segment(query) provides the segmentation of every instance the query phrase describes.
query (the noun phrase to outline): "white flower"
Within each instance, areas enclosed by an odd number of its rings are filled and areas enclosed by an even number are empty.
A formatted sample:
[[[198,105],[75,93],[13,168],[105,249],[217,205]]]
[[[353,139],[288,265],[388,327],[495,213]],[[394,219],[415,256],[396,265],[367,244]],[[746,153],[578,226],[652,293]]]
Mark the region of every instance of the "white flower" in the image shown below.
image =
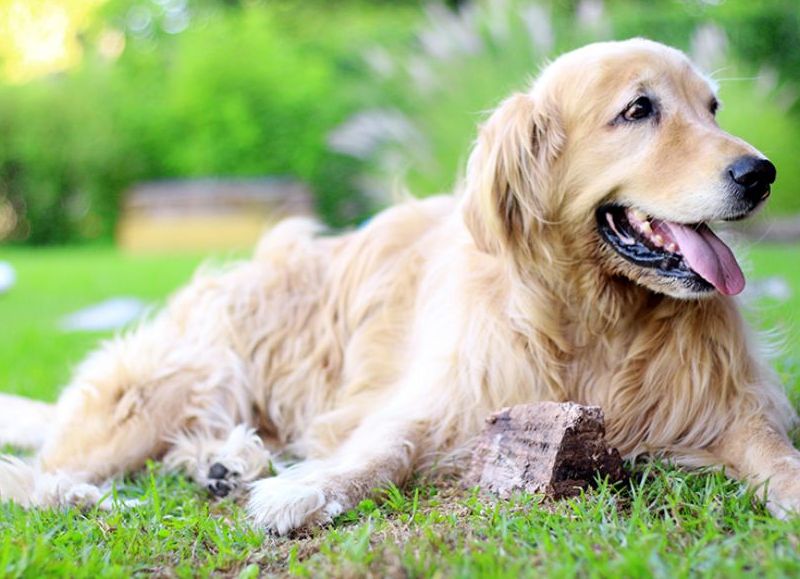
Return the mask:
[[[724,30],[718,26],[713,24],[706,24],[696,28],[692,34],[690,51],[691,57],[703,70],[712,71],[719,67],[725,60],[725,56],[727,49],[727,37]]]
[[[520,12],[520,17],[524,25],[531,40],[532,45],[536,53],[547,54],[552,50],[555,40],[555,34],[549,13],[545,8],[537,4],[533,4],[524,8]]]
[[[5,293],[15,285],[16,279],[16,274],[14,268],[8,263],[0,260],[0,294]]]
[[[356,113],[329,134],[327,140],[328,146],[334,151],[364,160],[372,156],[388,144],[397,144],[412,149],[424,146],[424,137],[402,112],[392,109],[370,109]]]

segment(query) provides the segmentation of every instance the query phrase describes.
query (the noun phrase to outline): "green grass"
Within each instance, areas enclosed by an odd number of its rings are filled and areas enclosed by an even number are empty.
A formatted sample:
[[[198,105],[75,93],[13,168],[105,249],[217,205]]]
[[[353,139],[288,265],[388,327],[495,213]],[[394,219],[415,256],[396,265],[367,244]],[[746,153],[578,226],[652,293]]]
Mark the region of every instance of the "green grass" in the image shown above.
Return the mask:
[[[68,378],[70,369],[103,335],[99,334],[67,334],[59,331],[58,323],[63,316],[107,298],[124,295],[140,298],[148,302],[160,303],[169,292],[188,279],[201,259],[194,257],[139,257],[127,256],[108,248],[32,249],[13,248],[0,251],[0,258],[9,261],[16,269],[18,282],[13,292],[0,296],[0,319],[4,329],[0,334],[0,388],[5,391],[51,400]]]
[[[291,575],[512,577],[635,576],[797,576],[800,572],[800,519],[786,522],[771,519],[755,495],[717,472],[688,473],[660,463],[633,464],[630,484],[614,489],[604,485],[583,497],[555,503],[524,494],[499,504],[459,488],[453,481],[418,481],[404,490],[388,489],[381,500],[368,500],[337,519],[333,526],[290,538],[273,538],[249,528],[239,505],[229,500],[215,502],[183,478],[162,474],[156,464],[121,485],[118,492],[145,499],[141,506],[112,512],[44,510],[24,511],[10,504],[0,506],[0,576],[69,576],[74,577],[123,576],[151,574],[179,577],[217,575],[253,577],[263,574]],[[0,297],[0,389],[52,400],[68,378],[70,369],[103,334],[64,334],[58,330],[58,319],[78,308],[112,296],[128,295],[159,303],[170,290],[187,280],[200,259],[193,257],[125,257],[108,248],[38,250],[0,248],[0,258],[14,263],[20,280],[12,292]],[[779,274],[788,280],[794,293],[788,302],[761,300],[752,314],[766,327],[778,327],[786,346],[777,364],[797,402],[800,345],[800,247],[752,247],[752,279]]]

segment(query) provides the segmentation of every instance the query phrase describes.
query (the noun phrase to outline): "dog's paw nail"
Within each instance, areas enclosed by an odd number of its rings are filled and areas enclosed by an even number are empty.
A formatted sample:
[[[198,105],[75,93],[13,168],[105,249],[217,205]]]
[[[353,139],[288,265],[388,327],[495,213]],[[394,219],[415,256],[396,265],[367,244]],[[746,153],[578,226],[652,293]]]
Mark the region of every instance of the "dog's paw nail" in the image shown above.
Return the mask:
[[[229,471],[223,464],[219,463],[215,463],[209,468],[208,478],[213,479],[224,479],[228,475]]]
[[[222,481],[216,481],[211,482],[207,486],[208,490],[215,496],[221,498],[226,497],[232,490],[231,486],[226,483]]]

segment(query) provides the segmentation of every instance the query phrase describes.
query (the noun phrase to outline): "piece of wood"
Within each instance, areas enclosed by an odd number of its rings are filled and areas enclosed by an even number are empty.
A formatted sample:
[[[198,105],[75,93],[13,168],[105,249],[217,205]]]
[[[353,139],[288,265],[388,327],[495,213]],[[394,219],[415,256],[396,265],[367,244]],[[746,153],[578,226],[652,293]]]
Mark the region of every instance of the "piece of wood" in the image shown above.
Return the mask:
[[[518,491],[542,493],[554,498],[573,496],[588,487],[593,486],[598,475],[614,482],[624,479],[625,475],[620,456],[616,449],[609,448],[605,440],[604,417],[601,408],[570,403],[543,402],[505,408],[487,417],[487,424],[476,445],[471,466],[464,480],[467,486],[477,486],[504,499]]]

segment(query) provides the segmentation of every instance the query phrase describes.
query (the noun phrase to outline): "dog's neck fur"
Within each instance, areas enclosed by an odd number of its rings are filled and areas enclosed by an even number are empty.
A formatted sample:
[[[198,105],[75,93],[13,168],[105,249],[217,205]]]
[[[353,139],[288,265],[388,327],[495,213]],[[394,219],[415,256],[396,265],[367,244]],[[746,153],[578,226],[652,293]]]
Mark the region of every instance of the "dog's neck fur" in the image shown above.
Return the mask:
[[[601,283],[597,283],[597,266],[580,266],[576,260],[567,260],[564,255],[550,255],[545,263],[516,261],[508,271],[509,302],[508,314],[514,327],[530,342],[529,350],[539,352],[538,370],[555,398],[600,405],[607,413],[609,438],[627,457],[657,449],[670,449],[679,457],[683,448],[707,448],[724,429],[724,417],[740,411],[742,404],[756,407],[765,402],[747,394],[761,381],[772,379],[754,358],[741,315],[733,299],[717,295],[702,300],[682,300],[658,294],[629,280],[610,275]],[[715,331],[742,337],[739,341],[715,339]],[[693,464],[704,463],[704,458],[695,452],[683,459]],[[600,381],[607,381],[612,387],[592,387]]]

